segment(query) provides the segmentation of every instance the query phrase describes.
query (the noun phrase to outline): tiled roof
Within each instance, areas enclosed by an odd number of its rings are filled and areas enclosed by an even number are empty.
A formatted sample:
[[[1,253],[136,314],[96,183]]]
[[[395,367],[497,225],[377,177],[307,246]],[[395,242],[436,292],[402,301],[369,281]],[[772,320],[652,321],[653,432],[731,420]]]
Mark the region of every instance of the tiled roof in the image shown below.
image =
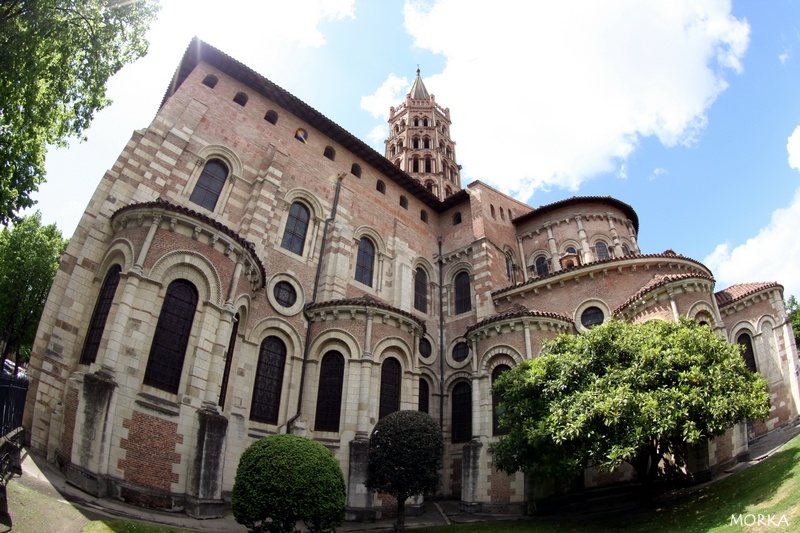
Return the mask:
[[[748,283],[735,284],[714,294],[717,304],[721,307],[732,303],[748,296],[764,290],[776,287],[783,287],[776,282],[752,282]]]
[[[307,306],[305,310],[311,311],[323,308],[342,306],[359,306],[370,307],[379,309],[383,309],[407,318],[417,323],[425,330],[426,326],[425,321],[412,314],[395,307],[386,304],[365,293],[362,297],[354,298],[349,298],[317,302]]]
[[[614,207],[623,211],[628,218],[633,224],[637,234],[639,231],[639,223],[638,216],[634,210],[630,205],[609,196],[586,196],[582,197],[573,197],[535,208],[531,211],[513,219],[513,223],[517,225],[537,216],[545,214],[559,208],[589,203],[599,203],[608,205]]]
[[[542,280],[562,275],[569,272],[577,272],[584,269],[598,265],[607,264],[611,264],[632,259],[652,259],[667,258],[672,259],[676,258],[694,263],[707,270],[707,267],[698,261],[688,257],[677,254],[671,250],[658,254],[633,254],[617,258],[610,258],[567,268],[553,272],[545,276],[533,276],[528,281],[523,284],[507,286],[491,293],[492,297],[498,296],[515,289],[539,282]]]
[[[680,274],[669,274],[667,275],[657,274],[643,286],[632,296],[616,309],[612,313],[616,315],[629,305],[641,298],[646,294],[658,288],[673,282],[689,279],[702,279],[713,283],[714,279],[712,277],[696,273],[684,273]]]
[[[507,310],[501,312],[491,316],[467,328],[467,333],[475,330],[492,323],[508,319],[524,317],[538,317],[555,319],[564,321],[570,324],[573,323],[572,319],[566,316],[557,313],[534,310],[531,310],[519,304],[515,304]]]
[[[260,270],[262,283],[262,289],[266,283],[266,272],[262,262],[255,251],[255,244],[244,239],[234,231],[223,224],[211,218],[206,215],[195,211],[184,206],[173,204],[159,197],[155,201],[131,204],[123,207],[113,213],[111,218],[113,219],[128,212],[143,209],[161,209],[185,215],[198,220],[219,231],[232,239],[245,249],[249,251],[252,258]]]

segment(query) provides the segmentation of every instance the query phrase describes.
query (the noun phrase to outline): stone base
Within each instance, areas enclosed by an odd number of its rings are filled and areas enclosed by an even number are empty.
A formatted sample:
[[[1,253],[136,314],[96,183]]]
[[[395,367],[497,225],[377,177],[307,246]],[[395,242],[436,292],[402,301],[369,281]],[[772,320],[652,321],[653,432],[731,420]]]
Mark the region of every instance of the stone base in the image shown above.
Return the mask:
[[[381,511],[377,509],[365,509],[353,508],[347,507],[345,514],[345,521],[352,522],[374,523],[382,517]]]
[[[225,515],[226,506],[223,500],[203,500],[187,496],[185,499],[185,513],[189,516],[196,519],[202,519],[221,518]]]
[[[106,478],[88,471],[76,465],[70,463],[65,465],[63,469],[67,483],[74,486],[91,495],[100,498],[104,497],[109,494],[108,483]]]

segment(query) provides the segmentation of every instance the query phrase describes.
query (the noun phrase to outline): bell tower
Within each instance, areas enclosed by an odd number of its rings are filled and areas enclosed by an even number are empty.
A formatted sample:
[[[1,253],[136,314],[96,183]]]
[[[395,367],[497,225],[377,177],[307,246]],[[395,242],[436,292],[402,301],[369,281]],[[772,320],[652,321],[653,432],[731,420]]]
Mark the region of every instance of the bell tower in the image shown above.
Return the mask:
[[[450,110],[436,104],[434,95],[429,94],[421,78],[419,67],[416,72],[416,78],[404,102],[397,107],[391,107],[389,119],[390,133],[389,137],[385,142],[386,146],[385,157],[413,177],[434,194],[442,200],[461,189],[460,178],[460,168],[456,161],[455,150],[455,142],[450,139]]]

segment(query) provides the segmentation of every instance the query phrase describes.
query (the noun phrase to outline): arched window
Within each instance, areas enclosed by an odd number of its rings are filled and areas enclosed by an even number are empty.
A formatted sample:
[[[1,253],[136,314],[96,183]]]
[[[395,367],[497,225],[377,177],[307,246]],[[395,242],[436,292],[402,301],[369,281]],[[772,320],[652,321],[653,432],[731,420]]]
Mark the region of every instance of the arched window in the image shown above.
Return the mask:
[[[353,163],[351,167],[351,173],[355,176],[360,178],[361,176],[361,167],[357,164]]]
[[[425,118],[423,120],[423,127],[428,127],[429,123],[428,124],[428,120],[429,119]]]
[[[308,228],[310,217],[310,213],[307,207],[298,202],[294,202],[291,206],[287,220],[281,244],[281,247],[299,255],[303,255],[304,244]]]
[[[325,157],[331,160],[335,160],[335,150],[330,146],[326,146],[323,153],[324,157]]]
[[[216,85],[218,82],[218,80],[216,76],[209,74],[203,79],[202,83],[208,87],[213,89]]]
[[[242,92],[238,92],[233,99],[233,101],[241,106],[245,106],[248,101],[248,96],[244,93]]]
[[[460,212],[458,212],[453,215],[453,225],[457,225],[462,223],[462,217]],[[447,188],[447,194],[449,197],[450,193],[450,192],[449,188]]]
[[[357,255],[357,259],[355,275],[355,279],[360,282],[371,287],[372,286],[375,250],[375,246],[371,240],[366,237],[362,237],[359,242]]]
[[[460,381],[454,387],[452,391],[451,412],[451,441],[455,443],[469,442],[472,435],[472,400],[471,388],[470,384],[464,381]]]
[[[419,164],[419,159],[416,157],[415,156],[412,160],[412,171],[415,172],[419,172],[420,167]]]
[[[607,259],[610,257],[608,247],[606,243],[602,241],[598,241],[595,245],[595,251],[598,262],[600,260]]]
[[[754,350],[751,337],[748,333],[741,333],[737,338],[737,344],[743,346],[743,350],[742,355],[749,370],[753,372],[757,372]]]
[[[430,192],[434,191],[433,190],[433,182],[428,182],[425,184],[425,188]]]
[[[432,167],[432,162],[430,157],[425,157],[424,161],[425,167],[425,172],[428,173],[433,172]]]
[[[428,283],[428,277],[426,272],[423,268],[418,267],[415,272],[414,308],[424,313],[427,313],[428,295],[427,297]]]
[[[157,323],[145,371],[144,384],[152,386],[171,393],[177,393],[179,386],[183,365],[198,301],[198,291],[192,283],[182,278],[170,283],[167,289]]]
[[[419,125],[419,120],[418,118],[414,118],[413,121],[413,125],[414,127],[418,127]]]
[[[376,190],[381,193],[385,195],[385,183],[381,180],[377,180],[376,185]]]
[[[513,258],[512,252],[506,252],[505,256],[505,260],[507,272],[507,277],[510,282],[514,284],[516,277],[516,270]]]
[[[569,247],[567,247],[566,252],[568,254],[573,254],[577,255],[577,252],[575,248],[571,246]]]
[[[540,277],[547,276],[550,272],[550,264],[546,256],[541,255],[536,258],[535,263],[535,267],[536,275]]]
[[[592,306],[587,308],[582,312],[581,317],[581,324],[586,328],[591,328],[595,326],[603,323],[604,319],[604,315],[603,311],[599,308],[595,306]]]
[[[445,190],[445,196],[448,197],[451,195],[452,195],[452,190],[448,185]],[[460,213],[458,213],[458,217],[459,221],[458,223],[460,223],[460,218],[461,220]]]
[[[400,206],[404,208],[404,209],[408,209],[408,200],[405,196],[401,195],[399,201]]]
[[[99,293],[91,319],[89,328],[86,337],[80,359],[81,364],[91,364],[95,362],[97,354],[108,316],[120,278],[121,266],[116,264],[109,269]]]
[[[429,413],[429,397],[430,395],[428,382],[424,379],[421,378],[419,382],[419,390],[418,411],[426,413]]]
[[[286,347],[282,340],[274,336],[269,336],[262,341],[257,365],[250,414],[250,419],[256,421],[274,425],[278,423],[279,412],[284,370],[286,358]]]
[[[274,125],[277,123],[278,117],[278,113],[273,110],[269,110],[265,115],[264,119],[268,122]]]
[[[314,431],[327,431],[338,432],[339,428],[344,372],[344,357],[337,351],[329,351],[323,357],[320,366],[320,372],[315,419]]]
[[[490,204],[490,209],[491,217],[494,219],[496,219],[495,209],[494,205]]]
[[[428,215],[426,211],[425,210],[421,210],[420,213],[420,220],[426,223],[428,222]]]
[[[467,312],[471,310],[471,286],[469,273],[462,271],[455,276],[454,281],[455,303],[455,315]]]
[[[493,390],[492,393],[493,421],[493,435],[503,435],[509,432],[509,428],[499,428],[498,421],[499,416],[501,413],[498,407],[500,402],[500,395]],[[503,373],[511,369],[509,366],[504,364],[500,364],[493,369],[491,379],[493,387],[496,379]]]
[[[631,254],[631,252],[628,246],[624,244],[622,244],[622,248],[623,256],[630,256]]]
[[[190,201],[210,211],[213,211],[219,198],[228,175],[229,169],[220,159],[211,159],[206,164],[198,180],[190,197]]]
[[[430,149],[430,138],[427,138],[427,137],[423,139],[423,148],[428,149]]]
[[[412,140],[412,148],[415,149],[419,149],[420,145],[420,139],[417,137],[413,137]]]
[[[379,419],[399,410],[400,406],[400,401],[402,374],[401,365],[397,359],[390,357],[383,362],[381,370],[381,382],[379,406]]]
[[[226,355],[220,392],[218,403],[220,408],[224,409],[230,373],[238,330],[240,319],[239,313],[235,313],[234,317]]]

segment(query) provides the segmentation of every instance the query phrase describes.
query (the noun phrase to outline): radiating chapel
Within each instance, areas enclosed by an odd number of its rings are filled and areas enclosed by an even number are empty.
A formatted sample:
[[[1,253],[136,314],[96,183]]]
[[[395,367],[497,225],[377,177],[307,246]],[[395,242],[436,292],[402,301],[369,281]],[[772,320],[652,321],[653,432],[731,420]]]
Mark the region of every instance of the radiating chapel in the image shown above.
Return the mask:
[[[438,497],[459,499],[465,509],[478,512],[522,512],[532,497],[533,480],[496,471],[487,447],[500,435],[491,383],[503,372],[541,353],[542,342],[563,333],[577,334],[612,317],[635,322],[689,318],[704,323],[726,339],[743,345],[747,365],[769,382],[772,405],[768,420],[741,424],[693,452],[692,469],[697,473],[718,470],[745,456],[751,440],[798,417],[798,354],[783,302],[783,287],[775,282],[742,283],[716,292],[713,274],[703,263],[672,251],[648,252],[634,207],[612,197],[573,197],[535,209],[479,181],[462,186],[449,110],[428,93],[419,72],[405,100],[390,109],[389,132],[383,156],[307,104],[221,51],[194,39],[182,59],[151,124],[135,133],[98,185],[63,258],[45,308],[30,363],[31,388],[24,419],[32,450],[59,464],[69,482],[91,494],[202,518],[220,516],[229,500],[240,455],[255,440],[279,432],[311,437],[329,448],[341,466],[347,485],[348,520],[372,520],[392,503],[365,488],[367,439],[378,419],[399,409],[427,411],[441,426],[446,443]],[[625,470],[606,475],[588,468],[579,483],[584,490],[632,476]],[[675,235],[676,247],[689,235]]]

